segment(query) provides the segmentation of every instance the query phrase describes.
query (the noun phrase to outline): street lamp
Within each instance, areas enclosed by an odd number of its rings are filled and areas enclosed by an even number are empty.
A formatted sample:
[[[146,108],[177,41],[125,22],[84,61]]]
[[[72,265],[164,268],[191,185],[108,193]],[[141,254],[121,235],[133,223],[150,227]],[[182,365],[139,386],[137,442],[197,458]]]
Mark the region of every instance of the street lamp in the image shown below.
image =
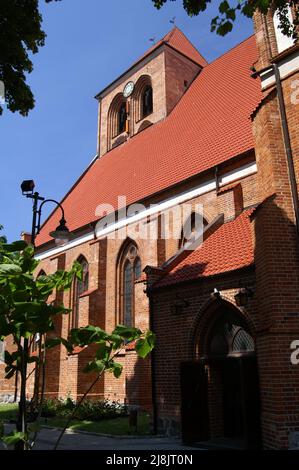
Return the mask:
[[[34,247],[35,241],[36,236],[40,233],[41,223],[41,218],[42,208],[45,203],[51,202],[57,205],[61,209],[62,215],[59,224],[54,231],[50,232],[50,236],[54,239],[57,246],[64,246],[72,237],[71,233],[66,225],[66,221],[64,215],[64,209],[60,203],[53,199],[46,199],[40,196],[38,192],[34,192],[35,184],[33,180],[24,180],[21,185],[22,194],[28,198],[33,199],[33,216],[32,221],[31,242]],[[42,201],[39,207],[38,206],[39,201]]]

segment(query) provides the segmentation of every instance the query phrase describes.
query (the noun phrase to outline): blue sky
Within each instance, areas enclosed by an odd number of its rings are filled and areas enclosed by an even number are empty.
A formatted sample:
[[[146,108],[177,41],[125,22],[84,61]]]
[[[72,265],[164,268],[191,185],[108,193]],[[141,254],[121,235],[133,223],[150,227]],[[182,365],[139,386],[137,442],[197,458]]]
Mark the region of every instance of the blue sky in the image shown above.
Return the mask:
[[[22,196],[19,187],[22,179],[34,179],[37,189],[43,196],[60,200],[90,162],[96,153],[97,119],[97,103],[93,96],[124,71],[151,46],[149,39],[154,36],[159,39],[171,29],[170,19],[175,16],[177,24],[208,61],[213,60],[253,33],[252,21],[240,16],[233,32],[222,38],[210,32],[210,21],[216,14],[218,2],[214,1],[207,11],[198,17],[189,18],[183,9],[181,0],[170,2],[158,12],[150,0],[64,0],[48,4],[40,0],[40,5],[43,17],[43,28],[47,34],[46,45],[33,58],[34,70],[27,78],[36,99],[35,109],[26,118],[5,109],[0,121],[0,147],[2,166],[0,178],[0,221],[9,240],[18,239],[22,230],[31,230],[31,201]],[[43,215],[43,219],[53,207],[49,204]]]

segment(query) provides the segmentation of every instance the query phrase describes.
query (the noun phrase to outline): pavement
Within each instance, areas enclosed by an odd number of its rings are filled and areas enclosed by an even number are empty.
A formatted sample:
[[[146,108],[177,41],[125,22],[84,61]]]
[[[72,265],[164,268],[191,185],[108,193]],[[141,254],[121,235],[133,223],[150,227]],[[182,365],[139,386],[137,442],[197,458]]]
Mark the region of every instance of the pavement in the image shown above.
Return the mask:
[[[195,451],[194,447],[183,445],[179,438],[173,438],[153,436],[143,437],[109,437],[88,433],[68,430],[63,437],[58,448],[60,450],[174,450],[178,451],[191,450]],[[35,450],[49,450],[53,449],[54,445],[57,440],[61,430],[54,428],[43,428],[39,433],[37,441],[34,447]]]

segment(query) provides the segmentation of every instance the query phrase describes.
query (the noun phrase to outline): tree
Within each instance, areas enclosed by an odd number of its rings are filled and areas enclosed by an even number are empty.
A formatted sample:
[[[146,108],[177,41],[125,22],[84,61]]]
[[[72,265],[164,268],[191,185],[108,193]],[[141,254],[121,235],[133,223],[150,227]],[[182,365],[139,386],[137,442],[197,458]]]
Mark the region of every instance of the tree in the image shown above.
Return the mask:
[[[26,116],[30,110],[34,108],[34,98],[30,88],[26,82],[26,73],[32,72],[33,68],[33,64],[29,57],[29,53],[35,54],[45,43],[46,33],[41,29],[42,19],[38,6],[38,0],[0,0],[0,81],[4,82],[5,92],[5,99],[8,108],[13,112],[19,111],[21,115]],[[0,104],[0,116],[4,110]],[[48,3],[54,0],[44,0]]]
[[[252,18],[255,12],[258,11],[266,15],[270,8],[273,8],[273,11],[277,10],[280,23],[280,27],[283,33],[294,38],[297,38],[297,27],[299,23],[299,17],[298,0],[235,0],[234,4],[226,0],[222,0],[219,5],[219,15],[212,20],[211,25],[211,31],[223,36],[230,32],[233,28],[234,23],[238,12],[240,12],[247,17]],[[183,0],[183,6],[189,16],[196,16],[201,12],[205,11],[207,7],[213,0]],[[291,25],[288,15],[288,7],[290,6],[294,8],[295,14],[294,23]],[[153,0],[155,8],[160,9],[168,0]],[[170,1],[177,1],[175,0],[169,0]]]
[[[40,47],[44,46],[46,36],[45,32],[41,29],[42,21],[38,0],[0,0],[0,81],[4,83],[5,95],[5,101],[9,110],[13,112],[17,112],[26,117],[30,110],[34,108],[35,103],[33,94],[26,81],[26,74],[31,73],[33,69],[33,65],[29,55],[37,53]],[[257,9],[266,15],[271,5],[278,11],[282,31],[289,36],[297,37],[296,28],[299,22],[298,0],[243,0],[235,0],[235,4],[231,4],[228,0],[222,0],[219,6],[219,15],[212,20],[211,30],[222,36],[231,31],[238,11],[251,18]],[[195,16],[206,9],[213,0],[183,0],[183,6],[189,16]],[[287,5],[293,6],[297,12],[293,26],[291,25],[287,15]],[[152,0],[156,8],[160,9],[169,0]],[[46,3],[61,0],[45,0]],[[4,112],[0,103],[0,115]],[[82,0],[82,9],[85,4]]]
[[[46,365],[46,350],[62,344],[71,353],[75,346],[96,346],[96,353],[94,359],[87,364],[84,371],[95,375],[95,379],[77,405],[78,407],[105,371],[112,372],[117,379],[122,374],[122,365],[115,360],[121,349],[129,342],[135,342],[135,349],[140,358],[144,358],[148,355],[154,346],[155,335],[149,331],[143,333],[140,329],[118,325],[110,335],[97,326],[88,325],[82,328],[72,329],[68,338],[61,337],[55,329],[55,317],[62,314],[69,314],[71,310],[48,300],[54,291],[69,289],[75,277],[82,278],[82,269],[80,264],[75,262],[70,272],[58,271],[50,275],[35,276],[36,269],[39,263],[34,257],[34,249],[23,241],[17,241],[11,244],[6,243],[5,237],[0,237],[0,341],[12,336],[15,347],[13,351],[5,351],[6,378],[11,379],[16,374],[20,374],[20,397],[17,429],[7,435],[0,428],[0,436],[5,443],[10,445],[15,444],[18,449],[26,450],[32,448],[36,439],[36,434],[38,430],[38,420],[41,413]],[[31,363],[42,369],[42,382],[38,406],[35,416],[36,422],[28,424],[28,406],[26,401],[28,376],[28,367]],[[41,346],[39,353],[33,357],[30,353],[30,347],[37,334],[40,338]],[[59,439],[58,444],[68,424],[68,422]],[[75,409],[69,421],[75,414]],[[33,439],[29,436],[33,433]]]

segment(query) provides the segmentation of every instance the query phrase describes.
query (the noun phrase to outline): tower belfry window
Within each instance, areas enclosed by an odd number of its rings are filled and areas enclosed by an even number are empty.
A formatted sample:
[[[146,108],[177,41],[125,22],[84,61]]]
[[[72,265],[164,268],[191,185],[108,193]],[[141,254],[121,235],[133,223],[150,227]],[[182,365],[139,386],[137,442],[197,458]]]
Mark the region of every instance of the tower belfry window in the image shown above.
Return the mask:
[[[118,114],[118,134],[119,134],[123,133],[126,129],[127,112],[126,107],[126,102],[122,102]]]
[[[145,117],[153,112],[153,91],[151,86],[149,84],[144,90],[142,97],[142,117]]]

